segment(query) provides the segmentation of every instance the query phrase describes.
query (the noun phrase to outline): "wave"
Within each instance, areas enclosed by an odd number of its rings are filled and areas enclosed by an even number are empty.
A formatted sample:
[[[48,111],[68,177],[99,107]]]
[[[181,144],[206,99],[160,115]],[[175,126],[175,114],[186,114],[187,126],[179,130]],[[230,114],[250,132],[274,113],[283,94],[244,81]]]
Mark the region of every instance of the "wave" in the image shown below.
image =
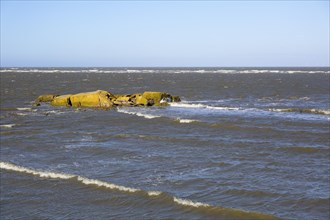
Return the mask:
[[[23,107],[21,108],[17,108],[18,111],[32,111],[32,108]]]
[[[178,198],[177,197],[173,197],[173,201],[177,203],[178,204],[186,206],[197,207],[210,207],[210,205],[205,203],[198,202],[194,202],[190,200]]]
[[[185,108],[201,108],[205,109],[220,110],[241,110],[241,108],[233,107],[223,107],[211,106],[203,104],[194,104],[181,102],[179,103],[170,103],[168,104],[172,107]]]
[[[198,122],[198,120],[188,119],[181,119],[179,118],[176,120],[180,123],[189,123]]]
[[[11,128],[17,125],[15,124],[2,124],[4,125],[0,125],[1,128]]]
[[[272,108],[274,109],[269,109],[269,111],[278,112],[289,112],[304,113],[315,114],[330,115],[330,110],[316,109],[311,109],[295,108],[278,109]]]
[[[330,115],[330,110],[320,109],[315,109],[295,108],[287,108],[283,109],[271,108],[267,109],[259,108],[250,108],[232,107],[212,106],[204,104],[198,103],[179,102],[181,103],[170,103],[168,104],[172,107],[181,108],[200,109],[217,110],[224,112],[222,111],[234,111],[234,112],[238,111],[251,112],[251,113],[258,112],[284,112],[291,113],[289,112],[296,113],[314,114],[321,115]]]
[[[0,73],[9,73],[13,72],[20,73],[126,73],[130,74],[141,73],[163,73],[186,74],[192,73],[205,74],[210,74],[208,73],[215,74],[268,74],[266,73],[273,74],[298,74],[302,73],[306,74],[329,74],[330,72],[329,70],[295,70],[285,69],[287,70],[281,69],[223,69],[205,68],[197,69],[193,68],[181,69],[179,68],[175,69],[171,68],[167,69],[166,68],[156,69],[127,69],[123,68],[113,69],[100,68],[86,69],[76,69],[72,68],[66,69],[62,68],[54,69],[45,69],[39,68],[41,69],[29,68],[1,68]]]
[[[49,110],[51,111],[46,111],[42,114],[46,115],[55,114],[55,115],[64,114],[65,112],[66,111],[56,110]],[[77,111],[79,111],[78,109]]]
[[[203,212],[206,207],[208,213],[213,214],[217,214],[225,217],[229,219],[277,219],[276,217],[268,214],[257,212],[251,212],[243,210],[231,208],[226,208],[218,206],[213,206],[209,204],[205,203],[198,202],[187,199],[179,198],[160,191],[145,191],[141,189],[123,186],[95,179],[92,179],[85,177],[77,175],[62,173],[53,172],[37,170],[16,165],[11,163],[5,162],[0,162],[0,169],[24,173],[45,178],[55,179],[74,180],[85,185],[93,185],[99,187],[107,188],[111,190],[116,190],[129,193],[139,193],[148,197],[161,197],[166,198],[169,202],[173,202],[179,205],[187,207],[194,209],[202,209]]]
[[[76,176],[78,181],[79,181],[86,185],[95,185],[100,187],[104,187],[106,188],[118,190],[120,191],[133,193],[142,190],[138,189],[122,186],[111,183],[106,182],[94,179],[91,179],[79,176]]]
[[[27,116],[29,114],[25,113],[19,113],[21,112],[17,113],[16,114],[16,115],[21,116]]]
[[[117,110],[118,112],[127,114],[134,115],[141,117],[143,117],[147,119],[152,119],[161,117],[162,116],[156,115],[146,114],[138,112],[134,112],[125,110],[126,109],[117,108]]]
[[[176,118],[172,118],[159,115],[155,115],[149,114],[138,112],[129,111],[121,108],[117,108],[117,110],[118,112],[127,114],[134,115],[141,117],[143,117],[147,119],[151,119],[163,117],[173,120],[174,120],[180,123],[189,123],[198,122],[198,120],[190,119]]]

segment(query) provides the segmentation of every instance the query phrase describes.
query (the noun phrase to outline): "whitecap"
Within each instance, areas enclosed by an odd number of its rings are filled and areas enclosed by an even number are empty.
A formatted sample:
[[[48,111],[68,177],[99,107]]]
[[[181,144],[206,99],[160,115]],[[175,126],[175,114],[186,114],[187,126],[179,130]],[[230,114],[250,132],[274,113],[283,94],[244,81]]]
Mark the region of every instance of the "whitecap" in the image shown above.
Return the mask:
[[[187,108],[200,108],[216,110],[240,110],[240,108],[234,107],[225,107],[211,106],[203,104],[199,104],[183,103],[177,103],[173,102],[175,103],[170,103],[168,104],[172,107]]]
[[[240,110],[240,108],[230,107],[220,107],[210,106],[206,106],[207,109],[222,110]]]
[[[127,73],[140,73],[142,71],[138,70],[126,70]]]
[[[91,69],[87,71],[90,72],[95,73],[100,71],[96,69]]]
[[[159,191],[149,191],[147,192],[148,196],[158,196],[163,193]]]
[[[47,111],[43,114],[49,115],[47,114],[62,114],[66,113],[61,111],[55,110],[49,110],[51,111]]]
[[[23,113],[17,113],[18,116],[25,116],[29,114]]]
[[[78,176],[77,177],[78,181],[79,181],[86,185],[94,185],[102,187],[110,188],[111,189],[115,189],[120,191],[131,192],[135,192],[140,191],[142,190],[138,189],[122,186],[106,182],[94,179],[89,179],[84,177]]]
[[[181,102],[181,103],[176,102],[172,102],[174,103],[170,103],[168,104],[172,107],[188,108],[206,108],[207,106],[203,104],[195,104],[185,103]]]
[[[42,177],[46,178],[65,179],[69,179],[75,177],[74,175],[58,173],[41,171],[31,169],[23,167],[8,163],[4,162],[0,162],[0,168],[13,171],[26,173]]]
[[[13,164],[4,162],[0,162],[0,168],[2,169],[14,171],[24,173],[30,174],[41,177],[45,178],[58,179],[68,179],[77,178],[78,181],[86,185],[94,185],[107,188],[119,190],[120,191],[133,192],[142,191],[139,189],[137,189],[118,185],[98,180],[94,179],[90,179],[85,177],[74,175],[62,173],[58,173],[45,171],[41,171],[23,167],[22,166],[18,166]]]
[[[1,128],[11,128],[17,125],[15,124],[2,124],[4,125],[0,125]]]
[[[95,179],[91,179],[81,176],[63,173],[58,173],[38,170],[24,167],[13,164],[6,162],[0,162],[0,169],[3,169],[23,173],[25,173],[44,178],[56,179],[73,180],[85,185],[91,185],[99,187],[104,187],[112,190],[116,190],[131,193],[139,193],[143,192],[147,194],[147,195],[151,197],[155,196],[159,196],[164,193],[160,191],[144,191],[140,189],[122,186],[107,182]],[[233,209],[225,209],[221,207],[213,206],[205,203],[193,201],[192,200],[184,199],[169,195],[171,196],[173,202],[183,206],[186,206],[196,208],[219,208],[223,211],[231,211],[229,212],[235,211],[241,213],[249,213],[253,215],[256,214],[260,215],[261,213],[248,212],[243,210]],[[261,216],[262,217],[269,217],[269,215]]]
[[[147,119],[152,119],[162,117],[158,115],[155,115],[148,114],[137,112],[133,112],[118,108],[117,110],[118,112],[127,114],[139,116],[139,117],[143,117]]]
[[[173,201],[177,203],[178,204],[186,206],[197,207],[210,207],[210,205],[205,203],[190,201],[192,200],[183,199],[175,197],[173,197]]]
[[[196,122],[199,120],[186,119],[182,119],[178,118],[177,120],[181,123],[189,123]]]
[[[31,111],[32,109],[33,108],[23,107],[21,108],[17,108],[17,110],[22,111]]]
[[[271,109],[267,109],[270,111],[275,112],[290,112],[303,113],[320,114],[326,115],[330,115],[330,110],[318,109],[308,109],[292,108],[279,109],[273,108],[269,108]]]

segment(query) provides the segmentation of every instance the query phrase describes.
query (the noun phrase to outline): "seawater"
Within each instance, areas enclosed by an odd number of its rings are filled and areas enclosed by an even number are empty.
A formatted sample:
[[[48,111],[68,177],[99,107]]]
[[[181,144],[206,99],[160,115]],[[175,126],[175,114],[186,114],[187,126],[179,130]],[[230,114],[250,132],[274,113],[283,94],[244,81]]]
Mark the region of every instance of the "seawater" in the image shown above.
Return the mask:
[[[0,73],[1,81],[0,152],[1,192],[0,219],[156,219],[328,219],[330,214],[330,178],[329,174],[330,158],[329,133],[330,111],[329,100],[330,68],[1,68]],[[42,94],[66,94],[97,90],[106,90],[113,93],[126,94],[148,91],[162,91],[181,96],[182,102],[174,103],[167,107],[120,107],[108,110],[56,107],[43,104],[38,107],[31,106],[36,97]]]

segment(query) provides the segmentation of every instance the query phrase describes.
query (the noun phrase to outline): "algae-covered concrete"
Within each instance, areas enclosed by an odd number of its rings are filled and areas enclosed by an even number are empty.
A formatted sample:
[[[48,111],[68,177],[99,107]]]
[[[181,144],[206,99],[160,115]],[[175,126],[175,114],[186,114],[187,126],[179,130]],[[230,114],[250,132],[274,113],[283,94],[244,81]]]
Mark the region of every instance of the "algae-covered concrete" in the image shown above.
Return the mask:
[[[43,94],[45,95],[40,95],[35,101],[36,103],[43,102],[49,102],[53,101],[54,98],[60,95],[50,94]]]
[[[54,106],[80,107],[95,108],[110,108],[114,106],[166,106],[168,102],[179,102],[180,98],[177,96],[171,96],[170,94],[162,92],[147,91],[143,93],[113,95],[113,94],[107,91],[101,90],[96,91],[79,93],[75,94],[59,95],[47,94],[49,95],[42,95],[37,98],[35,102],[39,104],[41,102],[50,102]]]
[[[72,108],[73,107],[93,107],[108,108],[113,106],[113,101],[117,98],[110,93],[106,91],[101,90],[97,90],[97,91],[90,92],[80,93],[73,95],[70,96],[70,100]]]
[[[170,94],[161,92],[157,92],[145,91],[142,96],[147,100],[148,100],[149,103],[154,103],[152,104],[158,106],[164,104],[162,103],[172,102],[172,96]]]
[[[51,102],[51,105],[54,106],[72,106],[70,100],[70,98],[71,94],[67,94],[69,95],[63,95],[55,97]]]

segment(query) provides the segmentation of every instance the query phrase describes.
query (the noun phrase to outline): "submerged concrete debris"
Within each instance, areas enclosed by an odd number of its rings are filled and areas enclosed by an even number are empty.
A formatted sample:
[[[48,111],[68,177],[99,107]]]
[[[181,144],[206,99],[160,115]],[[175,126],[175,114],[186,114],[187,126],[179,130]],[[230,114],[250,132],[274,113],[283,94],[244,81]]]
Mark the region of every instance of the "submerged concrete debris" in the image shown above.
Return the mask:
[[[35,105],[39,106],[41,102],[47,102],[54,106],[80,107],[95,108],[111,108],[117,106],[167,106],[169,102],[179,102],[181,101],[179,96],[173,96],[167,93],[162,92],[146,91],[144,93],[126,94],[119,94],[115,95],[107,91],[100,90],[75,94],[71,94],[61,95],[50,94],[40,95],[35,101]]]

